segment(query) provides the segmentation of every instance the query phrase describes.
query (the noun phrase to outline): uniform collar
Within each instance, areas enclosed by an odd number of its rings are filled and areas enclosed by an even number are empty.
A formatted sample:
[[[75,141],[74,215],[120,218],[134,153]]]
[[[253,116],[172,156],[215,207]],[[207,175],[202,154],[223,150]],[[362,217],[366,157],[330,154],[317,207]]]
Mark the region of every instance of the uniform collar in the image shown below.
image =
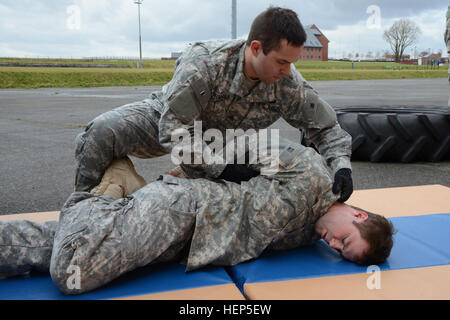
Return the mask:
[[[275,100],[275,84],[266,84],[260,81],[258,85],[249,93],[246,83],[245,79],[246,75],[244,73],[244,54],[246,46],[244,42],[239,52],[239,56],[235,74],[230,87],[229,92],[242,98],[246,98],[247,101],[252,102],[267,102]]]

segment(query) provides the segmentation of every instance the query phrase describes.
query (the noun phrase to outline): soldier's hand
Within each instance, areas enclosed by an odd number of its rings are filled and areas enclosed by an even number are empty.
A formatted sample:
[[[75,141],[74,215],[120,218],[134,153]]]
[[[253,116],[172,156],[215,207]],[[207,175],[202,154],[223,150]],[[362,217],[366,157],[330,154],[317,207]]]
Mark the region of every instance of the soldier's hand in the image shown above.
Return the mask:
[[[176,177],[190,179],[190,177],[184,172],[180,166],[178,166],[173,169],[169,171],[165,172],[165,174],[169,174]]]
[[[350,169],[346,168],[343,168],[338,170],[335,175],[332,190],[334,194],[340,194],[340,198],[337,200],[340,202],[344,202],[349,199],[353,191],[353,183]]]

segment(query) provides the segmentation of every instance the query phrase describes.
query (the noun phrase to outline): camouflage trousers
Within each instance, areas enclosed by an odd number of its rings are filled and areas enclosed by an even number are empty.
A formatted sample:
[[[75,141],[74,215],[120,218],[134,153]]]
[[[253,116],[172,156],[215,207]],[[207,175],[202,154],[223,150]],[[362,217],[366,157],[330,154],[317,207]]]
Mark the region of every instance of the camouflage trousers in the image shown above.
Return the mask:
[[[76,192],[71,195],[61,210],[59,226],[55,236],[50,266],[50,273],[53,280],[63,293],[76,294],[92,290],[105,284],[125,273],[142,266],[160,262],[174,261],[181,258],[194,230],[195,218],[195,202],[188,191],[180,186],[167,187],[162,181],[156,181],[139,190],[132,195],[118,200],[103,196],[97,196],[84,192]],[[79,276],[79,287],[68,285],[75,270]],[[168,206],[175,193],[179,196],[177,203]]]
[[[11,221],[0,221],[0,276],[20,275],[35,270],[49,272],[55,284],[66,294],[77,294],[93,290],[107,283],[125,273],[140,267],[155,263],[181,260],[186,254],[194,228],[196,203],[192,196],[182,185],[170,185],[161,181],[156,181],[127,197],[116,200],[106,196],[95,195],[85,192],[75,192],[70,195],[61,211],[59,221],[40,223],[23,220]]]
[[[136,102],[119,107],[104,113],[89,122],[84,132],[80,133],[76,139],[76,146],[75,155],[76,161],[75,186],[75,191],[89,191],[94,187],[99,184],[104,173],[113,160],[122,158],[128,155],[130,155],[140,158],[151,158],[161,156],[167,153],[163,147],[159,144],[158,135],[158,123],[160,116],[158,112],[154,110],[151,103],[158,103],[148,98],[147,100]]]
[[[39,271],[48,272],[51,258],[55,233],[59,223],[55,221],[40,223],[22,220],[4,221],[0,219],[0,276],[24,275],[34,269]]]

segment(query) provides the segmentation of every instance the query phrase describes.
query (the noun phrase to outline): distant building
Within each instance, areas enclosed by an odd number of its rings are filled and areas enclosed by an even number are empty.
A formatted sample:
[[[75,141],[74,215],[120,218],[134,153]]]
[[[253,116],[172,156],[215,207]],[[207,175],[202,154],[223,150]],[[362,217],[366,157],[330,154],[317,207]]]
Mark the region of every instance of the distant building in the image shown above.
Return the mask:
[[[162,57],[161,60],[177,60],[182,54],[182,52],[172,52],[170,57]]]
[[[316,25],[312,24],[314,25],[309,25],[304,28],[307,35],[307,39],[303,47],[298,60],[307,61],[328,61],[328,45],[329,41]]]
[[[172,52],[171,55],[171,59],[178,59],[182,54],[182,52]]]
[[[430,54],[426,56],[419,57],[419,61],[418,64],[421,65],[426,65],[437,64],[440,60],[442,61],[441,53],[436,53],[438,54]]]
[[[384,58],[386,59],[384,60],[391,61],[395,61],[395,55],[391,54],[386,54]],[[405,60],[410,60],[410,58],[411,58],[409,54],[403,54],[400,60],[402,61]]]

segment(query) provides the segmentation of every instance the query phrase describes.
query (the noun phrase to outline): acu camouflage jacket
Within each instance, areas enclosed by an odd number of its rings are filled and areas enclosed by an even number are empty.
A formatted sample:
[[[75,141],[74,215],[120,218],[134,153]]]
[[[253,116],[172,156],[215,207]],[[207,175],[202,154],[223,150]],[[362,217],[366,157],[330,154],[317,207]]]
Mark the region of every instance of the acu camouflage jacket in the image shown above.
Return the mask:
[[[319,97],[318,93],[309,85],[292,64],[291,73],[273,84],[266,84],[260,81],[251,91],[248,90],[243,72],[245,41],[241,40],[225,42],[198,42],[189,47],[176,62],[173,79],[158,92],[152,93],[149,100],[161,115],[159,122],[159,142],[169,153],[177,143],[172,141],[171,136],[174,130],[181,128],[193,132],[194,120],[202,121],[202,130],[217,129],[225,135],[225,129],[241,129],[245,131],[252,128],[256,130],[266,128],[281,117],[294,127],[300,129],[306,140],[314,144],[334,173],[341,168],[351,168],[350,160],[351,150],[351,136],[339,127],[335,112],[329,104]],[[209,165],[203,162],[201,165],[182,164],[183,169],[194,177],[218,177],[222,172],[226,164],[215,164]],[[188,152],[195,154],[195,150],[188,145]],[[203,151],[207,144],[203,142]]]

